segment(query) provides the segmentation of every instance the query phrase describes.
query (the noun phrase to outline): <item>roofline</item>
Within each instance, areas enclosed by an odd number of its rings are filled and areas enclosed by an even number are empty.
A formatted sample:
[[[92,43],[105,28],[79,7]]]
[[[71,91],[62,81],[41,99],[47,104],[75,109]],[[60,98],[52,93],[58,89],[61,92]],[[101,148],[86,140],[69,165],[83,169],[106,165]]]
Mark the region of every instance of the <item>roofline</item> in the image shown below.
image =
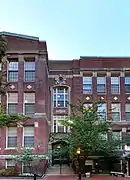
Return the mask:
[[[50,63],[50,61],[53,62],[67,62],[65,61],[69,62],[68,61],[70,62],[74,60],[48,60]]]
[[[39,37],[31,36],[20,34],[14,33],[3,31],[1,33],[0,31],[0,35],[13,36],[17,37],[22,38],[33,40],[39,40]]]
[[[115,58],[113,59],[119,58],[117,59],[126,58],[130,58],[130,56],[80,56],[80,59],[95,59],[93,58],[100,59],[108,59],[109,58],[110,59]]]

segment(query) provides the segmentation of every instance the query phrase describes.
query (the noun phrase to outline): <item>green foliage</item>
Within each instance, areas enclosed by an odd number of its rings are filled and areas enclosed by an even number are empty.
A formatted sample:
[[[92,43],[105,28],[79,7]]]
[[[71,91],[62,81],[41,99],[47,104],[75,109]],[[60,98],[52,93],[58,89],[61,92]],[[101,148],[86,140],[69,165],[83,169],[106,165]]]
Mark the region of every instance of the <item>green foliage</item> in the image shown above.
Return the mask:
[[[4,36],[0,36],[0,59],[1,61],[2,57],[4,57],[6,52],[8,43],[6,38]]]
[[[17,124],[23,120],[24,118],[25,120],[25,116],[21,115],[16,114],[18,115],[13,115],[7,114],[3,111],[1,107],[0,108],[0,127],[5,127],[11,124]]]
[[[18,176],[20,172],[18,170],[14,169],[1,169],[0,172],[0,176],[7,176],[5,177],[10,176]]]
[[[65,161],[63,160],[67,157],[68,153],[68,147],[66,146],[60,146],[62,147],[53,149],[52,154],[55,158],[60,160],[61,161]]]
[[[117,143],[117,138],[115,142],[115,140],[111,138],[111,140],[106,140],[105,136],[109,134],[110,135],[111,134],[110,129],[110,123],[103,118],[99,120],[97,113],[97,104],[93,104],[92,107],[90,107],[86,108],[83,104],[80,103],[79,105],[71,106],[72,112],[72,116],[67,120],[61,120],[60,122],[61,124],[70,128],[70,134],[68,137],[69,150],[71,155],[74,156],[72,155],[76,154],[76,150],[80,147],[81,151],[84,155],[89,156],[96,152],[98,153],[100,152],[108,155],[116,153],[115,152],[115,150],[119,149],[116,147],[120,144]]]
[[[22,165],[23,164],[28,167],[28,168],[30,172],[28,173],[33,174],[35,173],[38,174],[38,172],[40,165],[42,161],[42,160],[47,159],[47,156],[41,156],[35,155],[33,154],[33,150],[29,148],[25,148],[24,150],[23,148],[22,154],[18,155],[15,157],[14,158],[15,161]]]

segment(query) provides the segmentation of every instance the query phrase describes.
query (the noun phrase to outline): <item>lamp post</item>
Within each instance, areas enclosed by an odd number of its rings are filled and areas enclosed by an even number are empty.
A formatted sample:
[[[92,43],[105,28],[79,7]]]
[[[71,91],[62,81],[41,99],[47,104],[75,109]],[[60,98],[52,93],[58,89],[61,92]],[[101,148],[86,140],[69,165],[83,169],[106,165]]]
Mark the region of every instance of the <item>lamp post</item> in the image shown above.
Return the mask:
[[[78,170],[78,174],[79,180],[81,180],[81,175],[80,162],[80,152],[81,154],[80,148],[78,148],[76,154],[77,152],[78,158],[78,163],[79,165]]]
[[[59,145],[56,147],[59,149],[60,157],[60,175],[61,173],[61,146]]]

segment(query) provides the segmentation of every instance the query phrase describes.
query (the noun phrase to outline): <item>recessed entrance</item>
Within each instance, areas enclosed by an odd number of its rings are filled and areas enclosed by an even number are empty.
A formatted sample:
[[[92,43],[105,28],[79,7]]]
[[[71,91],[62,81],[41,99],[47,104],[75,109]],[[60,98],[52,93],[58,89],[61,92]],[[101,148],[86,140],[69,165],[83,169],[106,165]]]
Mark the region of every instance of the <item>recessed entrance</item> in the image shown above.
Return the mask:
[[[52,165],[56,165],[56,164],[58,165],[63,164],[61,165],[65,164],[69,164],[69,155],[67,145],[67,143],[62,141],[57,142],[53,143],[52,144]]]

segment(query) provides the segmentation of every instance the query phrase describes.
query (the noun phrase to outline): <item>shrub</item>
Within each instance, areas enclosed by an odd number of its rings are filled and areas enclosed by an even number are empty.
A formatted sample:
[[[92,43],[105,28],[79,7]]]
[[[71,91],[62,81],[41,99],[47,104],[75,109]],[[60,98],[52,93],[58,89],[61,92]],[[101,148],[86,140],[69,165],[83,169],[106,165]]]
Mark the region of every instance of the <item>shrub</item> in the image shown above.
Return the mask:
[[[1,169],[0,172],[0,176],[18,176],[19,175],[19,171],[15,169]]]

